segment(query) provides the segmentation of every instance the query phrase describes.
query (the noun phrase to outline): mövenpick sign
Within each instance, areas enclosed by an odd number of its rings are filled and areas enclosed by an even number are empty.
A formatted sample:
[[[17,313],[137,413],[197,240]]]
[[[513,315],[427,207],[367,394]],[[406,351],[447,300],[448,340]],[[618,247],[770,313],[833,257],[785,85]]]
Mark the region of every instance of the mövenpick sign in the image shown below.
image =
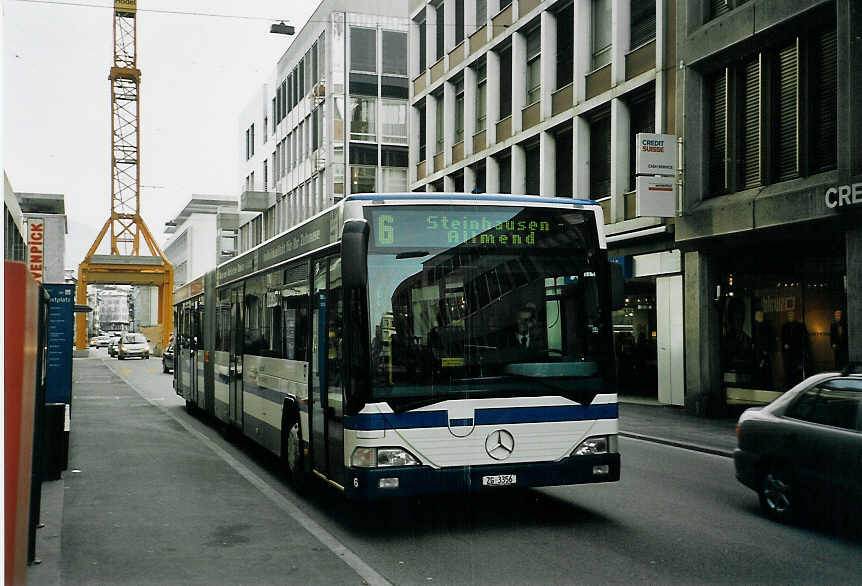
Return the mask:
[[[27,232],[28,236],[27,253],[27,265],[32,277],[38,284],[42,284],[44,273],[44,224],[42,218],[29,218],[27,221]]]

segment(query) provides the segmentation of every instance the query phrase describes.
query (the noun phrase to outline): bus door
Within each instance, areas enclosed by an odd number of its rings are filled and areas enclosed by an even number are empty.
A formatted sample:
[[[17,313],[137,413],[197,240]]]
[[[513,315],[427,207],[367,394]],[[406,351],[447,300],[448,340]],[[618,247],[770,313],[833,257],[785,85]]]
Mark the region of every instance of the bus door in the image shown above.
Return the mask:
[[[192,379],[193,375],[192,360],[193,345],[191,321],[190,301],[184,301],[179,307],[179,314],[180,318],[179,327],[179,339],[177,340],[176,357],[176,376],[178,383],[181,396],[190,403],[194,397],[192,393]]]
[[[192,383],[193,395],[196,405],[200,408],[205,408],[204,389],[205,389],[204,376],[204,366],[205,356],[203,336],[204,310],[204,300],[201,295],[194,303],[194,319],[193,348],[192,352],[193,358]]]
[[[338,256],[314,262],[314,286],[312,302],[312,365],[311,406],[312,464],[316,471],[342,486],[344,481],[343,406],[342,326],[343,310],[341,278],[341,260]]]
[[[231,291],[230,319],[231,323],[229,366],[229,421],[242,428],[243,412],[242,392],[243,388],[243,363],[244,341],[243,289],[241,285]]]

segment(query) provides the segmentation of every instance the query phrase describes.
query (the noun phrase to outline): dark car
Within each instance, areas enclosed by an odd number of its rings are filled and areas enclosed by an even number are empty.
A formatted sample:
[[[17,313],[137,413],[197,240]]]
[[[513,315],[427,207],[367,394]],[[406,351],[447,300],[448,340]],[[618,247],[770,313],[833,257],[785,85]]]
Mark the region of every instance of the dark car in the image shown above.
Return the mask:
[[[118,334],[118,336],[111,336],[108,347],[108,352],[109,356],[116,357],[117,355],[117,347],[121,338]]]
[[[174,344],[170,342],[165,349],[162,356],[162,360],[163,372],[166,373],[170,372],[174,370],[175,358]]]
[[[813,376],[800,383],[765,407],[748,409],[741,415],[737,427],[738,447],[734,453],[736,476],[739,481],[758,492],[762,510],[770,518],[784,522],[790,521],[805,511],[822,510],[837,519],[851,520],[860,516],[862,499],[862,373],[856,365],[838,373],[824,373]]]

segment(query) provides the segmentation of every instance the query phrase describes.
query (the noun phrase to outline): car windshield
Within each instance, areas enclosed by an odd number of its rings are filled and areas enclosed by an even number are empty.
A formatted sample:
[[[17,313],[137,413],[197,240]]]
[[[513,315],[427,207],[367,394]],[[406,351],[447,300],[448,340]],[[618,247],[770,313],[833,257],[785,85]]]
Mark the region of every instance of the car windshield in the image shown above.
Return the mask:
[[[131,344],[142,344],[146,343],[146,339],[143,335],[139,334],[129,334],[124,337],[123,342]]]
[[[587,403],[603,389],[612,355],[607,332],[609,316],[598,301],[596,244],[590,230],[591,215],[584,212],[512,207],[487,209],[474,212],[436,206],[422,209],[371,211],[372,243],[368,260],[373,381],[372,400],[388,402],[394,409],[409,408],[449,398],[487,396],[562,395]]]

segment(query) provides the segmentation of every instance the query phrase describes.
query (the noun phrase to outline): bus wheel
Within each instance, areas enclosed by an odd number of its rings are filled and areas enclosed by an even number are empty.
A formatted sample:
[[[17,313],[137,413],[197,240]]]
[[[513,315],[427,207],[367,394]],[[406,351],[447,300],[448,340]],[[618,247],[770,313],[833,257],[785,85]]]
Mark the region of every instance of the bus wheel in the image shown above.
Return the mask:
[[[292,426],[288,432],[285,440],[284,455],[284,459],[286,466],[289,479],[296,489],[300,491],[304,489],[306,485],[306,477],[303,465],[299,425],[297,421]]]

